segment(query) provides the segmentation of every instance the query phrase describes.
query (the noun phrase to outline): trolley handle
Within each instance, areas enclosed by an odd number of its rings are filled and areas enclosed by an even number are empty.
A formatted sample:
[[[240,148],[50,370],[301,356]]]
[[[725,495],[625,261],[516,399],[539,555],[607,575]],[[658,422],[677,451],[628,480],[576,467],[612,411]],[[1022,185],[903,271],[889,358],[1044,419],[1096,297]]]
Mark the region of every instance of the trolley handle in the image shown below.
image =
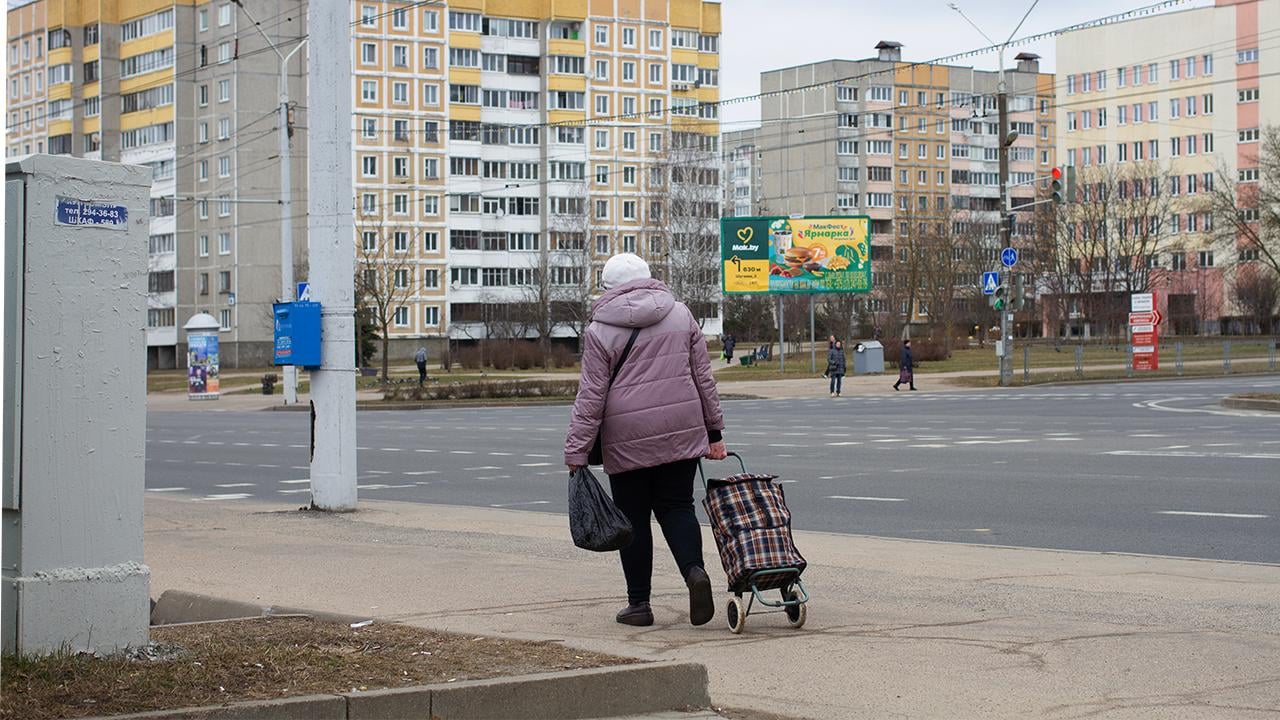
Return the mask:
[[[705,492],[708,488],[708,480],[704,471],[701,459],[699,459],[698,468],[699,475],[702,480]],[[732,457],[738,460],[744,474],[747,472],[744,459],[737,453],[731,451],[727,453],[727,457]]]

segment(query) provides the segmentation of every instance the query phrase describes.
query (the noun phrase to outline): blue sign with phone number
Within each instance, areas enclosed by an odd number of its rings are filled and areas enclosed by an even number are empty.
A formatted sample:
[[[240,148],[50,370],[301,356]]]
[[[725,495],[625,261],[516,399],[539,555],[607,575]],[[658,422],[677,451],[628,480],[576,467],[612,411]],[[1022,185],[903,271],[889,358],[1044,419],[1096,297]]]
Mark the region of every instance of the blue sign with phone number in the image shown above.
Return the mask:
[[[69,198],[57,197],[56,222],[61,225],[122,227],[127,224],[128,216],[128,210],[125,206],[90,202]]]

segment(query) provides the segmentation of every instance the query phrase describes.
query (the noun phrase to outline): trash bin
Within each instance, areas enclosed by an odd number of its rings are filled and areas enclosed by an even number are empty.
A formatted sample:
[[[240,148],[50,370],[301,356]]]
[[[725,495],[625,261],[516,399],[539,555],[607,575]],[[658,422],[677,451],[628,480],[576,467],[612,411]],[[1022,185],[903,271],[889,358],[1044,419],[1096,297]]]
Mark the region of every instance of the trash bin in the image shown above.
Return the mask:
[[[882,373],[885,371],[883,346],[880,342],[872,340],[857,343],[854,347],[854,374]]]

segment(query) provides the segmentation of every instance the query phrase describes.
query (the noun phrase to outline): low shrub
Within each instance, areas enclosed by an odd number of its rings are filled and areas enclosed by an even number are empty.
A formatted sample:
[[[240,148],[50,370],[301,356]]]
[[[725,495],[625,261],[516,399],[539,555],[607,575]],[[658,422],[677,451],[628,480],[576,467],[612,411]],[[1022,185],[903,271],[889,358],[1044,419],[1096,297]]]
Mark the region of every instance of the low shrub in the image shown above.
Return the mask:
[[[925,362],[946,360],[948,356],[942,342],[921,338],[923,339],[912,339],[912,348],[913,362],[917,364]],[[892,340],[884,343],[884,357],[886,364],[897,365],[902,347],[901,341]]]
[[[557,368],[572,368],[577,364],[578,360],[575,354],[567,347],[563,345],[552,345],[552,363]]]
[[[495,381],[436,383],[419,387],[415,384],[396,385],[384,387],[383,400],[407,402],[472,400],[479,399],[542,398],[564,398],[576,396],[578,386],[577,380],[495,380]]]

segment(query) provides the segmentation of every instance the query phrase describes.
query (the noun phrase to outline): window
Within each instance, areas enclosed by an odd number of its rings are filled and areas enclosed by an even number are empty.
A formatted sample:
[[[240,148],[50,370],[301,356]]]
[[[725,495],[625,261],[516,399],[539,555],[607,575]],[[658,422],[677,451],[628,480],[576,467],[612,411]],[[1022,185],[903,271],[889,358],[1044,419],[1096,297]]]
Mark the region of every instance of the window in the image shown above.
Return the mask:
[[[228,62],[233,59],[233,47],[231,42],[224,42],[219,44],[217,62],[220,64]]]
[[[400,215],[407,215],[409,211],[409,199],[407,194],[399,193],[393,194],[393,214]]]
[[[1209,76],[1213,74],[1213,54],[1206,54],[1202,56],[1202,75]]]
[[[596,24],[594,28],[594,41],[597,46],[607,46],[609,41],[609,30],[608,25]]]
[[[422,104],[429,106],[439,106],[439,86],[433,83],[424,83],[422,87]]]
[[[449,49],[449,64],[453,67],[464,67],[473,68],[480,67],[480,51],[476,49],[460,48],[455,48]],[[494,55],[489,57],[506,57]]]
[[[377,44],[370,42],[365,42],[361,44],[361,64],[369,65],[373,65],[377,63]]]
[[[1249,49],[1239,50],[1237,53],[1237,63],[1240,64],[1256,62],[1259,60],[1259,53],[1258,48],[1251,48]]]
[[[397,306],[394,311],[394,324],[398,327],[407,327],[409,324],[409,311],[407,307],[403,306]]]
[[[660,50],[663,48],[662,39],[662,31],[657,29],[651,29],[649,32],[649,49],[654,50]]]
[[[393,83],[393,102],[397,104],[408,104],[408,82],[398,81]]]
[[[218,102],[226,102],[230,100],[231,93],[230,86],[230,80],[228,79],[218,80]]]
[[[436,32],[439,30],[438,15],[437,11],[433,10],[426,10],[423,14],[423,29],[432,32]]]
[[[581,75],[585,73],[585,58],[574,56],[552,56],[550,72],[555,74],[574,75]]]
[[[1212,250],[1202,250],[1198,252],[1198,266],[1208,268],[1214,266],[1214,254]]]
[[[219,168],[218,174],[220,178],[226,178],[231,176],[231,156],[222,156],[218,158]]]
[[[1181,60],[1177,59],[1169,60],[1170,80],[1176,80],[1180,79]]]
[[[377,81],[373,80],[363,80],[361,83],[361,98],[363,102],[377,102]]]
[[[407,16],[407,11],[403,8],[397,8],[392,11],[392,27],[396,29],[405,29],[408,27]]]
[[[168,9],[121,24],[121,41],[127,41],[157,33],[173,28],[174,24],[174,9]],[[224,5],[222,9],[228,10],[228,23],[229,21],[229,5]]]
[[[218,255],[227,255],[231,253],[231,245],[229,233],[224,232],[218,234]]]
[[[218,195],[218,217],[229,217],[231,214],[231,208],[232,204],[229,194]]]
[[[481,33],[488,36],[526,38],[533,39],[538,37],[538,23],[532,21],[496,18],[483,18]]]
[[[198,24],[198,32],[206,32],[209,28],[209,17],[207,8],[202,8],[197,12]]]
[[[621,43],[624,48],[632,48],[636,47],[636,32],[635,28],[629,27],[624,27],[621,31]]]
[[[1259,100],[1260,93],[1258,88],[1252,88],[1242,89],[1237,91],[1238,99],[1238,103],[1255,102]]]
[[[468,85],[450,84],[450,103],[472,104],[477,105],[480,103],[480,86]]]
[[[1248,129],[1240,130],[1238,134],[1238,142],[1242,143],[1253,142],[1257,142],[1260,136],[1258,128],[1250,128]]]
[[[475,32],[479,32],[481,25],[481,16],[477,13],[464,12],[452,10],[449,11],[449,28],[452,30],[459,30]]]
[[[230,118],[219,118],[218,123],[218,140],[226,140],[230,138]]]

